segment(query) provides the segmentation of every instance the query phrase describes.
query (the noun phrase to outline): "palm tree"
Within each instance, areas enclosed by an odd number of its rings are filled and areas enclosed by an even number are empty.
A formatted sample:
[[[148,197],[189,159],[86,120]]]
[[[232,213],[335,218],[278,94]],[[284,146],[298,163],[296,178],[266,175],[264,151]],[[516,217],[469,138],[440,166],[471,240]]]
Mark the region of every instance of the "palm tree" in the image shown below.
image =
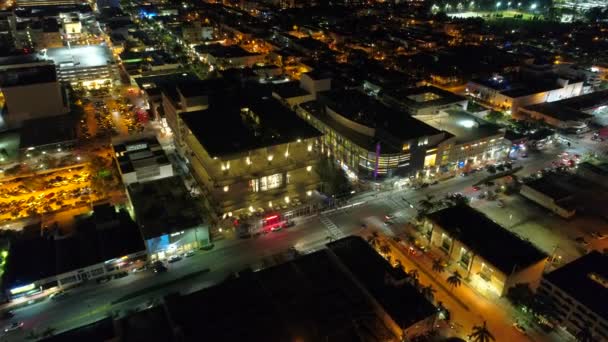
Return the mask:
[[[391,251],[389,246],[386,244],[381,244],[379,247],[379,249],[380,253],[384,255],[388,255]]]
[[[440,258],[438,258],[433,261],[432,270],[438,273],[442,273],[445,269],[444,263],[442,259]]]
[[[428,300],[432,302],[434,299],[434,294],[436,291],[431,285],[427,285],[427,286],[422,287],[421,292]]]
[[[462,280],[462,276],[460,275],[458,271],[454,271],[447,279],[447,283],[453,288],[455,288],[461,285]]]
[[[575,337],[577,342],[595,342],[595,339],[592,334],[589,328],[587,326],[582,329],[579,330]]]
[[[486,321],[484,321],[482,326],[474,326],[472,332],[468,337],[471,341],[476,342],[486,342],[495,341],[495,338],[488,329],[486,323]]]
[[[407,279],[410,284],[417,288],[419,288],[420,284],[419,281],[419,273],[417,269],[411,269],[407,274]]]
[[[375,248],[378,244],[379,240],[379,234],[376,232],[372,232],[372,234],[371,235],[367,237],[367,240],[370,245]]]

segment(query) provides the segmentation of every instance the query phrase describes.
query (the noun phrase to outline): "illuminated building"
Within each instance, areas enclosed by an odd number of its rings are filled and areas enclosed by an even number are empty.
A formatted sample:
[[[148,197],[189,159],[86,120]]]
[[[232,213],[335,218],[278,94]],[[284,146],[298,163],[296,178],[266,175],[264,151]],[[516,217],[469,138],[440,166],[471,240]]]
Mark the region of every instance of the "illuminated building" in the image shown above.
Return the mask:
[[[180,176],[175,176],[141,183],[133,183],[128,186],[128,193],[134,212],[135,219],[139,227],[148,252],[149,260],[153,261],[165,259],[175,255],[180,255],[188,251],[197,249],[209,244],[209,236],[208,227],[199,215],[197,206],[191,199],[191,197]]]
[[[488,79],[474,79],[467,83],[467,92],[478,100],[499,109],[506,110],[510,110],[512,114],[517,114],[520,108],[530,105],[546,102],[551,102],[581,95],[583,88],[583,81],[576,81],[572,82],[568,79],[560,78],[553,80],[547,79],[525,82],[514,82],[500,75],[496,75]]]
[[[403,112],[397,111],[358,91],[350,90],[322,92],[318,94],[319,100],[302,103],[295,109],[299,115],[323,133],[323,152],[340,162],[343,167],[351,177],[359,177],[370,178],[400,176],[414,176],[425,168],[435,166],[436,146],[445,138],[445,134]]]
[[[480,212],[466,205],[460,205],[439,210],[427,215],[425,226],[427,230],[426,235],[432,247],[441,250],[454,265],[454,271],[458,271],[470,284],[480,291],[501,296],[505,295],[510,287],[520,283],[528,283],[533,290],[537,287],[545,267],[547,256],[528,241],[523,240],[499,225]]]
[[[441,110],[438,114],[422,115],[417,115],[416,118],[437,129],[446,132],[446,138],[438,146],[436,165],[446,171],[456,168],[466,170],[474,165],[501,159],[506,156],[505,130],[495,125],[471,115],[455,106],[450,109]]]
[[[289,204],[289,199],[306,199],[308,191],[315,190],[319,182],[317,174],[313,170],[318,159],[318,139],[321,134],[274,98],[266,97],[233,103],[225,99],[214,103],[211,98],[211,105],[206,109],[197,111],[183,112],[179,115],[180,138],[185,145],[180,150],[189,161],[195,177],[208,190],[218,215],[242,209],[250,210],[261,208],[268,208],[271,201],[277,206]]]
[[[545,275],[537,292],[540,297],[549,300],[553,305],[552,312],[555,316],[555,322],[564,327],[572,334],[576,335],[582,330],[588,330],[593,338],[599,341],[608,340],[608,256],[597,251],[593,251]]]
[[[35,293],[56,287],[69,287],[88,280],[110,277],[118,272],[122,272],[137,265],[142,266],[140,262],[146,259],[146,250],[136,225],[130,218],[126,211],[119,211],[107,204],[94,207],[92,215],[76,221],[76,230],[72,235],[62,236],[57,232],[47,230],[43,236],[29,237],[20,237],[11,244],[3,276],[3,285],[7,290],[7,298],[14,298]]]
[[[456,109],[467,110],[468,100],[463,97],[441,89],[431,86],[423,86],[421,87],[398,89],[385,89],[381,96],[388,103],[400,109],[413,116],[420,115],[428,115],[437,114],[443,110],[448,109]]]

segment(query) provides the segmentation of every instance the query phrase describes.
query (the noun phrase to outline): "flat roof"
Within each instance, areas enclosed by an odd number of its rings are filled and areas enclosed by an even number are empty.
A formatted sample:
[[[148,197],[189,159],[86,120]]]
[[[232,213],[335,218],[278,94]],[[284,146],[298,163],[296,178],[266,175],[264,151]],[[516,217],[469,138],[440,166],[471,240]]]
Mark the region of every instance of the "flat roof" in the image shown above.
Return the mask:
[[[33,119],[25,121],[20,131],[20,149],[74,141],[76,138],[76,132],[78,123],[78,119],[71,114],[63,114],[65,115],[51,116],[37,119]]]
[[[44,338],[40,341],[49,342],[61,342],[84,341],[108,341],[117,338],[114,326],[114,320],[110,317],[106,317],[96,321],[85,325]]]
[[[86,68],[103,66],[114,63],[114,60],[112,54],[106,45],[102,44],[103,45],[88,45],[46,49],[46,56],[56,64],[60,69],[63,67],[69,67]]]
[[[139,87],[145,91],[156,88],[161,88],[166,85],[167,86],[174,86],[182,82],[196,81],[198,78],[195,74],[188,72],[178,72],[174,73],[160,75],[147,76],[135,78],[135,81]]]
[[[116,158],[120,169],[123,174],[133,172],[140,168],[150,165],[166,165],[170,163],[161,145],[155,137],[148,137],[140,139],[115,143],[113,143],[114,151],[119,154]]]
[[[459,205],[436,211],[427,215],[427,217],[442,228],[453,238],[458,240],[504,273],[508,275],[515,271],[525,268],[544,259],[548,256],[537,248],[531,243],[522,239],[501,226],[480,212],[467,205]]]
[[[212,44],[208,45],[202,44],[200,45],[196,45],[194,48],[197,53],[202,53],[211,55],[215,57],[228,58],[234,58],[254,56],[259,54],[249,52],[237,45],[231,45],[227,46],[220,44]]]
[[[437,129],[447,132],[455,137],[457,144],[480,140],[486,138],[502,134],[500,126],[491,123],[476,117],[462,110],[445,110],[446,116],[443,115],[435,116],[431,119],[425,120],[424,118],[422,121]]]
[[[328,244],[327,247],[337,256],[340,261],[366,289],[384,309],[395,322],[402,327],[408,327],[429,317],[436,313],[436,308],[415,287],[408,283],[396,287],[386,282],[386,274],[392,275],[395,269],[362,238],[358,236],[350,236]]]
[[[393,136],[401,141],[405,141],[416,138],[440,134],[441,132],[419,120],[412,117],[408,114],[387,106],[382,103],[363,93],[356,90],[334,90],[320,93],[325,101],[327,106],[337,113],[346,118],[365,126],[386,131]]]
[[[218,285],[186,295],[168,296],[166,302],[169,314],[188,340],[236,341],[241,340],[273,342],[298,340],[307,341],[322,341],[331,336],[330,341],[349,342],[358,340],[356,331],[351,320],[356,319],[360,330],[375,332],[379,340],[388,340],[392,335],[374,313],[373,306],[366,295],[340,266],[329,250],[322,250],[317,252],[302,256],[282,264],[255,272],[241,272],[238,277],[231,278]],[[399,305],[409,307],[403,303],[394,303]],[[384,281],[384,272],[379,280]]]
[[[51,63],[45,64],[37,62],[39,63],[30,63],[17,66],[12,66],[8,68],[2,68],[0,65],[0,87],[12,87],[43,83],[56,82],[57,80],[55,66]]]
[[[524,107],[524,109],[529,111],[536,112],[555,118],[561,121],[576,121],[592,119],[593,115],[588,114],[576,109],[571,108],[557,102],[545,102]]]
[[[551,103],[558,105],[582,111],[588,110],[597,107],[601,106],[608,105],[608,89],[603,90],[590,93],[558,101]]]
[[[298,139],[306,139],[321,136],[320,132],[299,117],[291,110],[281,104],[278,100],[271,97],[260,98],[244,100],[242,104],[225,102],[212,104],[207,110],[181,113],[180,116],[190,130],[211,157],[236,154],[251,150],[292,142]],[[247,108],[258,118],[256,123],[242,115],[242,108]]]
[[[589,160],[582,163],[578,164],[578,169],[584,168],[588,169],[592,172],[603,176],[608,176],[608,162],[604,161],[596,160]]]
[[[76,231],[71,235],[55,239],[51,236],[38,236],[34,238],[18,239],[11,244],[6,270],[3,276],[4,285],[12,287],[26,285],[35,281],[74,270],[145,250],[144,244],[136,224],[130,218],[126,211],[112,211],[114,217],[96,222],[99,207],[95,207],[93,215],[77,223]],[[96,223],[112,223],[101,229],[97,229]]]
[[[551,198],[555,201],[559,201],[567,199],[574,195],[574,193],[565,187],[561,186],[562,183],[568,180],[555,177],[547,176],[541,178],[535,179],[530,182],[525,183],[525,185]]]
[[[143,183],[133,183],[128,186],[129,195],[134,208],[136,219],[140,227],[141,233],[146,241],[147,240],[168,234],[196,227],[202,223],[202,219],[199,215],[196,206],[190,197],[181,177],[177,176],[173,176]]]
[[[599,316],[604,318],[608,317],[608,255],[599,252],[595,250],[545,275],[544,278],[562,290]]]
[[[432,86],[420,86],[422,87],[408,88],[401,88],[385,90],[386,94],[394,98],[405,106],[415,108],[424,108],[437,106],[441,106],[466,101],[466,98],[463,97],[442,89]]]
[[[310,94],[305,90],[300,87],[299,81],[293,81],[289,82],[275,84],[272,87],[272,91],[278,95],[282,98],[286,99],[308,95]]]

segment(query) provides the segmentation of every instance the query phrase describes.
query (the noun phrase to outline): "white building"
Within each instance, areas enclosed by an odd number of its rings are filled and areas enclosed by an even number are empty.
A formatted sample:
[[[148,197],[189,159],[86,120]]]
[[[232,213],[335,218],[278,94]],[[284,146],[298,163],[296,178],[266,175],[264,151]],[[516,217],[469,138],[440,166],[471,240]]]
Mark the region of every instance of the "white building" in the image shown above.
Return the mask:
[[[166,155],[162,147],[154,137],[148,137],[140,139],[113,143],[113,148],[123,183],[127,185],[137,182],[145,182],[170,177],[174,175],[173,167]]]

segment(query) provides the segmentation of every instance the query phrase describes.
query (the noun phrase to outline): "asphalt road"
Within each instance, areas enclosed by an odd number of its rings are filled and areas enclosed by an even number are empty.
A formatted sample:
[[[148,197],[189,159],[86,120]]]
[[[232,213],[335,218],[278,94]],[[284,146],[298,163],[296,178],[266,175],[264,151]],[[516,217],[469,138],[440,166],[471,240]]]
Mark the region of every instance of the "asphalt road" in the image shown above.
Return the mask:
[[[449,192],[465,192],[488,175],[485,171],[466,177],[459,176],[421,190],[399,190],[358,195],[352,199],[349,203],[361,203],[353,208],[340,210],[326,215],[309,218],[304,222],[299,221],[295,227],[249,239],[220,241],[213,250],[199,252],[194,256],[169,265],[169,272],[161,275],[146,271],[135,274],[103,284],[90,284],[69,291],[68,295],[58,300],[48,300],[15,310],[15,316],[12,320],[3,322],[7,325],[14,321],[24,321],[24,329],[5,336],[3,340],[10,341],[22,341],[31,330],[40,332],[49,327],[62,331],[102,318],[112,312],[141,308],[147,305],[152,298],[159,298],[168,293],[178,291],[186,293],[207,287],[222,280],[230,274],[250,266],[255,269],[262,268],[281,261],[282,257],[277,257],[292,246],[303,252],[322,248],[330,236],[337,238],[351,234],[364,233],[360,223],[365,222],[386,230],[381,223],[382,217],[387,214],[397,214],[405,220],[415,214],[415,210],[410,208],[409,202],[415,205],[429,194],[439,199]],[[112,302],[128,294],[156,284],[168,282],[209,267],[210,272],[178,282],[130,300],[112,305]],[[552,151],[531,155],[526,161],[524,169],[520,173],[524,174],[537,171],[555,159],[556,154]],[[475,321],[479,320],[479,315],[475,313]]]

